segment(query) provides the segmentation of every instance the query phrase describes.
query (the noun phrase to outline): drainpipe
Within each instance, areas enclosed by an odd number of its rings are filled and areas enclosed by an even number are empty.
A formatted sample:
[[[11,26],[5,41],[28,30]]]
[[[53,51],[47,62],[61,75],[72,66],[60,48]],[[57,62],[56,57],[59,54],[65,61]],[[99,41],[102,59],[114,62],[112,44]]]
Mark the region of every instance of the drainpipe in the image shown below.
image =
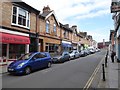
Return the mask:
[[[40,12],[36,14],[36,51],[39,51],[39,37],[38,26],[39,24],[37,23],[39,23],[38,19],[39,21],[38,17],[39,19],[39,14]]]

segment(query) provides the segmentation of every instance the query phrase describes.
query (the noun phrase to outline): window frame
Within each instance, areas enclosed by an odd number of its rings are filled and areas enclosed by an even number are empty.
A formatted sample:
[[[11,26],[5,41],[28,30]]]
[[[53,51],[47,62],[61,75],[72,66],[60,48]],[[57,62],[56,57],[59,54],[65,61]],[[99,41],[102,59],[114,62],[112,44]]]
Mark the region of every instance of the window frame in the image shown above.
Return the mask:
[[[30,13],[26,10],[20,7],[14,5],[14,6],[12,6],[11,21],[11,25],[18,26],[24,28],[30,29]],[[26,13],[26,25],[25,26],[23,25],[18,24],[19,11],[19,9],[21,9],[25,11]],[[13,12],[13,8],[16,7],[17,11],[16,9],[16,23],[13,23],[13,14],[14,16]],[[29,23],[28,21],[29,19]]]

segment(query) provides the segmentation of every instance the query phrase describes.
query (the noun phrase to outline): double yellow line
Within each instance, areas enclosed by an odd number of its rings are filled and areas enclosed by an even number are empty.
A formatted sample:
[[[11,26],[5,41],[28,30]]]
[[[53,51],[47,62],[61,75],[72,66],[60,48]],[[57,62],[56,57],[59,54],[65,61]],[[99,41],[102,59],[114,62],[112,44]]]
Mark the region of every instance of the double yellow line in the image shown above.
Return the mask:
[[[90,87],[98,71],[99,70],[102,63],[105,57],[105,56],[101,59],[100,63],[99,63],[91,76],[84,87],[83,90],[88,90]]]

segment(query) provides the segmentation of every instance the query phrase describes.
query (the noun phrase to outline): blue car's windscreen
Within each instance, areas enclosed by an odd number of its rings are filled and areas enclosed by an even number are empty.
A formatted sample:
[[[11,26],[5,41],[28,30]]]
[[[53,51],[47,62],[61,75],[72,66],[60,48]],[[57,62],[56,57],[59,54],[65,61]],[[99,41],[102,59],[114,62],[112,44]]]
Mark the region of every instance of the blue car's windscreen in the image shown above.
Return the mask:
[[[28,53],[26,54],[25,54],[19,58],[17,59],[20,60],[28,60],[30,58],[32,58],[30,57],[34,54],[32,53]]]

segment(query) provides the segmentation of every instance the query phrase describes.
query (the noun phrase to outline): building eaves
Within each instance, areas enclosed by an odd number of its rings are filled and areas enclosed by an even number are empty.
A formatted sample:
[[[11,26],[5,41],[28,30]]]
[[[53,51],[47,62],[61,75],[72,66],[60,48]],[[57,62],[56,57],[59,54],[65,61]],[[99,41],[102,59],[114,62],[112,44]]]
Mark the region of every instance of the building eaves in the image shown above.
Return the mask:
[[[80,38],[84,38],[84,36],[83,36],[78,33],[77,36],[82,37]]]
[[[62,29],[67,30],[69,31],[72,32],[74,31],[70,28],[64,27],[66,26],[61,23],[58,24],[60,24],[60,28],[64,28]]]

